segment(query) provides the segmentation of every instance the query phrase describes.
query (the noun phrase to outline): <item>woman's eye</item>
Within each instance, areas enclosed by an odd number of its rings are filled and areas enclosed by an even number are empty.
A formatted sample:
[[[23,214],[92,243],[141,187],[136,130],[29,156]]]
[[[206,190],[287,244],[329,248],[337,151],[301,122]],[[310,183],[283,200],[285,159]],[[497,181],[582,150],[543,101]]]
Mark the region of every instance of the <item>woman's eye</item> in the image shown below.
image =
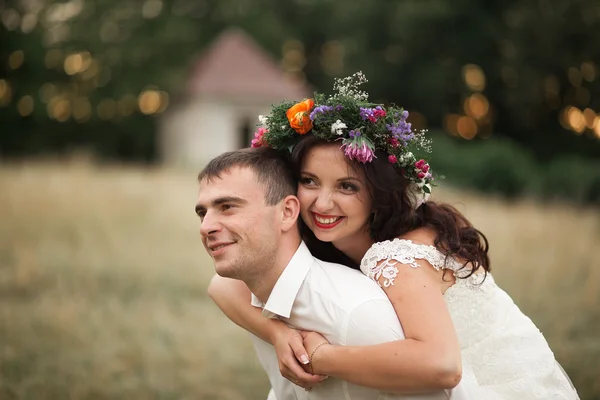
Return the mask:
[[[300,178],[300,182],[301,184],[306,186],[310,185],[314,185],[315,183],[313,179],[311,178],[303,177],[305,178]]]
[[[355,185],[348,183],[341,183],[341,185],[340,186],[343,191],[347,191],[354,192],[358,191],[358,189]]]

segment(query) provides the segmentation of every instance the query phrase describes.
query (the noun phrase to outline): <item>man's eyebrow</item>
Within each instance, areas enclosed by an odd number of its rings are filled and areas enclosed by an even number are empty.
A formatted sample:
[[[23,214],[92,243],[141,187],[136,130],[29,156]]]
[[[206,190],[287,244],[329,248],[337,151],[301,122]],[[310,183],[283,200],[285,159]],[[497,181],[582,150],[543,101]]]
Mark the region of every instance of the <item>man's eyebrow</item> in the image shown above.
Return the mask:
[[[226,203],[233,203],[241,205],[247,204],[249,202],[248,201],[242,198],[233,196],[225,196],[218,198],[214,199],[211,203],[212,206],[217,206]],[[202,211],[206,211],[206,207],[204,205],[200,204],[196,204],[195,209],[195,213],[198,214]]]
[[[213,200],[212,203],[213,206],[218,205],[225,203],[248,204],[248,201],[242,198],[233,196],[225,196]]]

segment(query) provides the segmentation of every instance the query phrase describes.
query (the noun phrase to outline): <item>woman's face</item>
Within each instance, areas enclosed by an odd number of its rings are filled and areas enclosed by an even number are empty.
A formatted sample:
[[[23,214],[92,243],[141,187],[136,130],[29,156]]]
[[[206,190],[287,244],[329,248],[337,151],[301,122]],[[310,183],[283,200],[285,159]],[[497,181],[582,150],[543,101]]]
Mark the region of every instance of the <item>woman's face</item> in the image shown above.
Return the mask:
[[[327,242],[331,242],[339,248],[341,243],[345,247],[352,246],[353,242],[368,240],[367,224],[372,211],[372,204],[364,176],[356,172],[347,162],[338,142],[314,147],[308,150],[302,163],[298,191],[301,208],[301,217],[319,240]]]

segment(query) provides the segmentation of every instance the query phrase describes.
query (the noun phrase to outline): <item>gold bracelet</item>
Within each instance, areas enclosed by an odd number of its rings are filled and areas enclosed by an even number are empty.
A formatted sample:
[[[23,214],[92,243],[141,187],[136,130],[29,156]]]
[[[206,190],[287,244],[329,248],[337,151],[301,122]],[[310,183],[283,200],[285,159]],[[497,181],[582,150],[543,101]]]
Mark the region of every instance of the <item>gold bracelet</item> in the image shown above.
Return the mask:
[[[312,374],[315,375],[312,365],[312,360],[315,353],[320,347],[326,345],[331,344],[328,342],[324,342],[315,347],[315,348],[312,352],[309,358],[309,366]]]

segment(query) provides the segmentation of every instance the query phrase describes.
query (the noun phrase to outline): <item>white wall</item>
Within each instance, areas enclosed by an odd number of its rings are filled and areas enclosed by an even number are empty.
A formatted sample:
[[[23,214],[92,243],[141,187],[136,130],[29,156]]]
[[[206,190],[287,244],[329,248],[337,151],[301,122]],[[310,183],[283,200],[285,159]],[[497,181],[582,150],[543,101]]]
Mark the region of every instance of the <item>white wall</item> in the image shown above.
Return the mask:
[[[207,99],[198,97],[170,110],[167,114],[162,116],[159,127],[158,152],[162,162],[167,165],[197,168],[202,168],[209,160],[222,153],[240,148],[240,145],[250,146],[249,140],[241,143],[240,132],[241,124],[249,118],[251,124],[252,133],[259,114],[268,114],[270,110],[270,103],[246,101],[239,99],[235,101],[229,101],[225,99]]]

